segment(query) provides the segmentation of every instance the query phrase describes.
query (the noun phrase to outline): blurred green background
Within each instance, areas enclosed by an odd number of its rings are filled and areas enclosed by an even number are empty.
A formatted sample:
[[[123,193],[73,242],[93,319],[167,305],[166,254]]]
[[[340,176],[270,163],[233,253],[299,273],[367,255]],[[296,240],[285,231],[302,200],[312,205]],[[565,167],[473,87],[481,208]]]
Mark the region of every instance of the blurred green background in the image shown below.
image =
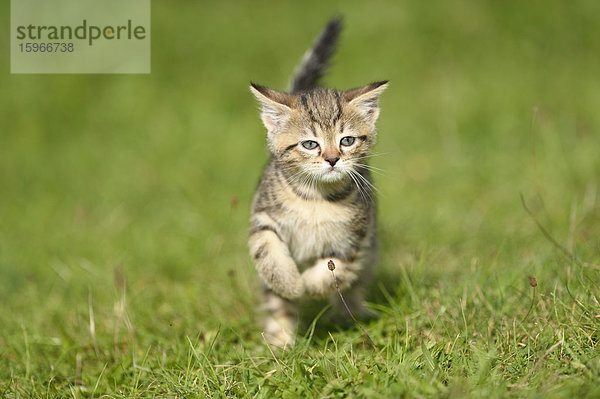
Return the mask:
[[[0,373],[7,386],[28,386],[27,375],[42,385],[53,375],[71,385],[89,373],[92,386],[104,364],[115,364],[123,357],[142,357],[150,345],[169,365],[186,346],[185,338],[222,327],[231,338],[261,343],[255,305],[259,300],[258,283],[245,246],[251,196],[268,156],[257,107],[247,88],[250,80],[283,91],[297,62],[331,15],[343,14],[345,28],[325,84],[343,90],[386,78],[392,83],[381,99],[378,142],[372,164],[386,171],[378,177],[381,262],[377,276],[401,299],[415,289],[433,306],[454,303],[475,286],[506,303],[528,305],[527,274],[537,276],[541,292],[557,288],[569,277],[565,261],[537,229],[520,204],[519,192],[560,243],[583,259],[598,263],[600,224],[598,185],[600,178],[600,66],[599,3],[595,1],[467,1],[207,2],[197,1],[161,2],[152,2],[152,73],[148,75],[10,75],[8,56],[0,65]],[[0,18],[2,26],[9,27],[9,7],[5,2]],[[9,35],[0,37],[4,54],[8,54]],[[90,332],[90,311],[94,316],[94,332]],[[380,298],[375,283],[371,300]],[[411,310],[424,304],[410,302]],[[414,288],[402,281],[409,276]]]

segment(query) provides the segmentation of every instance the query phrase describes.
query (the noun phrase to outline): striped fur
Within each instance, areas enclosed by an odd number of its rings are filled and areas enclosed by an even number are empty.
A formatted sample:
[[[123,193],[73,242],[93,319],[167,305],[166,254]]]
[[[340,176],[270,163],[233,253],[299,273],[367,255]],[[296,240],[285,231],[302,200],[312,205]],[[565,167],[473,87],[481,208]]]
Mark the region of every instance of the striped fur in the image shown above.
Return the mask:
[[[341,26],[339,20],[333,20],[326,28],[298,70],[300,74],[293,81],[291,93],[280,92],[262,86],[251,84],[251,90],[262,106],[261,118],[267,130],[267,142],[271,157],[254,196],[250,226],[249,248],[258,272],[265,285],[264,304],[267,315],[265,322],[265,334],[271,343],[280,346],[293,345],[296,320],[295,300],[302,297],[328,297],[335,293],[334,281],[327,265],[328,260],[334,260],[337,280],[357,312],[367,311],[363,306],[359,283],[366,279],[376,260],[376,232],[375,201],[368,163],[369,150],[376,140],[375,123],[379,115],[378,98],[387,85],[385,81],[346,91],[311,87],[322,74],[332,50]],[[304,68],[314,54],[320,54],[317,68]]]
[[[328,61],[335,51],[335,46],[342,28],[342,19],[339,17],[331,20],[316,39],[313,47],[306,52],[296,70],[293,78],[288,88],[289,92],[294,93],[307,90],[313,88],[325,72],[328,66]]]

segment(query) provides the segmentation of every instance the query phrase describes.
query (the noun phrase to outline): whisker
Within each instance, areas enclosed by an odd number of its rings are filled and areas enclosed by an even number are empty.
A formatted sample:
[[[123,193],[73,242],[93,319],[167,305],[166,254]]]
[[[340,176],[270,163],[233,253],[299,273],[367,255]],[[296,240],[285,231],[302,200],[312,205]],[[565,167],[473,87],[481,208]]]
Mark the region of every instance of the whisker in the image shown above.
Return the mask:
[[[365,164],[359,163],[353,163],[353,165],[363,167],[367,169],[381,171],[383,172],[384,170],[380,168],[372,166],[372,165]]]
[[[368,196],[368,200],[373,200],[373,190],[372,192],[373,185],[369,182],[361,175],[355,170],[351,170],[351,174],[353,175],[359,186],[361,191],[367,196],[363,196],[366,202]]]
[[[366,159],[367,158],[377,157],[390,154],[392,152],[384,152],[382,153],[378,153],[368,154],[364,156],[354,158],[354,160]]]
[[[365,191],[369,194],[369,197],[372,201],[374,192],[380,193],[379,192],[379,190],[367,179],[359,173],[357,171],[353,171],[356,176],[356,177],[366,189]]]
[[[376,192],[379,192],[379,190],[366,178],[359,173],[357,171],[357,177],[358,177],[372,190]]]
[[[355,167],[362,168],[370,171],[379,175],[385,175],[384,170],[379,168],[374,167],[369,165],[356,163],[353,163],[352,166]]]
[[[362,188],[358,181],[353,175],[354,171],[353,170],[349,170],[349,174],[348,174],[355,184],[359,193],[365,202],[367,202],[367,198],[366,198]]]

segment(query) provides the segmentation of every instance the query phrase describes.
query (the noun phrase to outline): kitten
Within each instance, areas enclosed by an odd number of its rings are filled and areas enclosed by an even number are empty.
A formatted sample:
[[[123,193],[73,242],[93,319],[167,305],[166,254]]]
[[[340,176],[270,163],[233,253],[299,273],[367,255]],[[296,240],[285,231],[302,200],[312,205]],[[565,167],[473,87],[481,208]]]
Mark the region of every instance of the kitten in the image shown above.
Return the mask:
[[[297,320],[296,299],[303,297],[331,297],[336,303],[338,298],[331,272],[327,266],[329,260],[334,260],[336,277],[346,300],[357,314],[368,312],[364,306],[359,284],[366,279],[376,260],[375,200],[368,165],[369,150],[376,140],[375,123],[379,115],[378,98],[387,86],[387,80],[346,91],[339,91],[315,86],[327,67],[341,29],[341,19],[332,19],[303,58],[287,93],[252,84],[250,88],[262,106],[262,120],[267,130],[267,142],[271,157],[254,196],[250,225],[249,248],[258,272],[264,283],[265,335],[269,343],[283,347],[293,344]]]

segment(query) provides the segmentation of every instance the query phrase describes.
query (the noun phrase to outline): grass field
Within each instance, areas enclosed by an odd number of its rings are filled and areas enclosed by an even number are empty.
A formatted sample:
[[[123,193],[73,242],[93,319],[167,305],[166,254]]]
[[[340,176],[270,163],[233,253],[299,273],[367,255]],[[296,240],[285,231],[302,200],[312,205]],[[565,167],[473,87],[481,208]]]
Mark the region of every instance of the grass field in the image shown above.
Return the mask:
[[[509,2],[263,2],[152,2],[152,73],[148,75],[9,75],[9,57],[2,57],[0,82],[0,397],[286,397],[475,397],[600,398],[600,40],[597,23],[600,7],[594,0]],[[357,327],[331,323],[322,303],[304,304],[299,343],[292,351],[270,353],[261,336],[258,281],[246,248],[250,200],[267,155],[257,107],[247,88],[250,80],[283,90],[296,62],[331,15],[344,14],[346,29],[325,84],[344,89],[387,78],[392,84],[382,97],[379,140],[372,163],[385,172],[375,180],[379,190],[380,264],[367,299],[380,318],[364,325],[382,356],[378,356]],[[521,203],[521,193],[532,213],[558,244],[545,237]],[[4,3],[0,21],[9,27],[8,2]],[[3,52],[8,55],[9,35],[0,36]],[[537,278],[537,288],[530,286],[528,275]]]

